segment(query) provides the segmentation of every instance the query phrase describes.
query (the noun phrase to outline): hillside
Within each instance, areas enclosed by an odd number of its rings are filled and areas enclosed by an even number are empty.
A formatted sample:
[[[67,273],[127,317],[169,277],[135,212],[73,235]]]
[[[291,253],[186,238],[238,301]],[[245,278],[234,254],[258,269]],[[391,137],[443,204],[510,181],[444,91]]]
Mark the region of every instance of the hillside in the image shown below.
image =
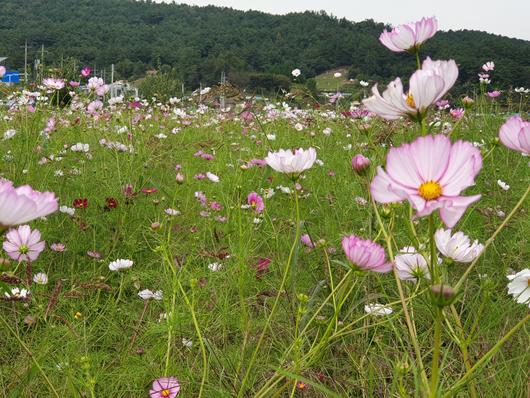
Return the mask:
[[[244,82],[250,72],[263,72],[290,75],[290,71],[297,66],[306,78],[315,76],[325,71],[351,64],[350,78],[387,80],[401,74],[408,74],[414,66],[412,62],[402,62],[408,55],[391,53],[380,45],[377,38],[385,25],[369,20],[357,23],[319,13],[306,12],[279,16],[256,12],[244,12],[226,8],[193,6],[119,0],[0,0],[1,13],[0,24],[0,55],[9,57],[9,66],[22,68],[24,61],[23,43],[27,39],[30,47],[29,62],[33,61],[44,44],[46,64],[59,63],[61,58],[72,57],[98,68],[109,68],[113,62],[116,66],[117,77],[130,78],[143,76],[148,69],[172,70],[187,84],[207,84],[217,81],[223,69],[231,80]],[[450,31],[438,33],[425,47],[424,51],[438,58],[455,58],[461,67],[460,83],[475,82],[478,68],[486,61],[493,59],[497,66],[494,83],[500,87],[530,85],[530,42],[474,31]]]

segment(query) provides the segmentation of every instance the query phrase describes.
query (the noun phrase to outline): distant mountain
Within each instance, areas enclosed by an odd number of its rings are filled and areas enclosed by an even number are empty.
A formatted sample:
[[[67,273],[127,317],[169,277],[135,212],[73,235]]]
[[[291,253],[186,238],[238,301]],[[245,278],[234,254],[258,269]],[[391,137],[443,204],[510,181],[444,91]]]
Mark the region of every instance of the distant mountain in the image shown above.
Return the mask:
[[[408,55],[391,53],[379,43],[378,36],[385,26],[371,20],[355,23],[321,13],[307,12],[280,16],[252,11],[248,12],[210,6],[205,7],[124,0],[0,0],[0,56],[8,56],[7,64],[12,67],[23,68],[25,39],[29,44],[29,62],[40,55],[41,44],[45,46],[45,64],[59,64],[62,58],[73,57],[86,64],[109,70],[111,63],[115,64],[117,77],[130,78],[140,77],[149,69],[173,70],[187,85],[208,84],[218,81],[222,71],[226,71],[229,79],[242,80],[250,73],[262,72],[289,75],[293,68],[300,68],[306,78],[339,66],[351,66],[350,77],[387,81],[399,75],[407,76],[414,69],[414,58]],[[510,86],[530,86],[530,42],[477,31],[458,31],[440,32],[423,47],[422,54],[441,59],[454,58],[460,66],[460,84],[475,83],[480,66],[486,61],[494,60],[496,64],[493,86],[503,88]]]

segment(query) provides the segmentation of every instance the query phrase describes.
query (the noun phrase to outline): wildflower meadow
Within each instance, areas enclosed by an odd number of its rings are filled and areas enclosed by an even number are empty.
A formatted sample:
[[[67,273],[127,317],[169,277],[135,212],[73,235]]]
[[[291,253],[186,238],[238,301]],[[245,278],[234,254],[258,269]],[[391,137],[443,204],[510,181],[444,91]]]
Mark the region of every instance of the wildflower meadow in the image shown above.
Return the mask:
[[[453,59],[432,59],[421,48],[438,30],[436,17],[382,31],[379,43],[389,51],[406,53],[416,71],[387,83],[361,80],[358,99],[335,94],[303,103],[288,91],[267,97],[247,93],[239,100],[225,105],[203,101],[211,89],[202,87],[189,96],[164,99],[111,95],[108,83],[88,67],[78,68],[74,81],[52,72],[37,85],[12,88],[0,85],[0,229],[3,241],[0,257],[0,389],[2,397],[257,397],[528,397],[529,391],[530,277],[530,132],[528,90],[507,91],[495,88],[495,60],[477,60],[475,90],[459,97],[450,92],[458,83],[459,67]],[[294,82],[305,72],[292,64]]]

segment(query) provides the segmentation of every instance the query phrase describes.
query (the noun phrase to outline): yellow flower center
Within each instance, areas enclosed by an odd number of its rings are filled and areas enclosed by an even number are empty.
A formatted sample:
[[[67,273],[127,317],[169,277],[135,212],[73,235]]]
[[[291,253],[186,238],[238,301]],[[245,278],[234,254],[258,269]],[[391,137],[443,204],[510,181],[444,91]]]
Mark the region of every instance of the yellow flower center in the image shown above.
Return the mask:
[[[439,198],[442,194],[442,189],[441,185],[437,182],[433,181],[428,181],[423,183],[422,183],[418,189],[418,191],[421,197],[428,201],[433,200]]]
[[[406,102],[410,107],[415,108],[416,108],[416,106],[413,95],[409,92],[406,98]]]
[[[170,395],[170,391],[169,389],[165,389],[161,391],[161,396],[164,397],[169,397]]]

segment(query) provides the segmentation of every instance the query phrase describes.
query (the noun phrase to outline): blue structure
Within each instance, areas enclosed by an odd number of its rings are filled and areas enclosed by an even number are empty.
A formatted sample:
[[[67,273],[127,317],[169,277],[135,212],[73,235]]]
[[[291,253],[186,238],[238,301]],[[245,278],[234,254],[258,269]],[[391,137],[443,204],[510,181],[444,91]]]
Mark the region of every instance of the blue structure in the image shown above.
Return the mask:
[[[7,71],[2,78],[2,82],[5,83],[20,83],[20,76],[19,72],[15,71]]]

